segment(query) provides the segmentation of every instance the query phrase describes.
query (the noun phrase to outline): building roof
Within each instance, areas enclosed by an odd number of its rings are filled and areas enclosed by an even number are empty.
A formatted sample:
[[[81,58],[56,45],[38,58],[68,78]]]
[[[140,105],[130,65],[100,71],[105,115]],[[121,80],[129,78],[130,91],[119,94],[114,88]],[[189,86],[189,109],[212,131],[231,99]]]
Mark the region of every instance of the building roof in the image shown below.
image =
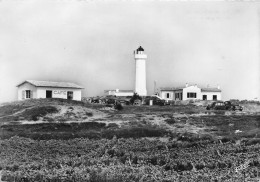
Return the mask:
[[[66,82],[59,82],[45,81],[29,80],[25,80],[25,81],[21,83],[18,85],[16,86],[18,87],[23,84],[25,83],[29,83],[37,87],[50,87],[65,88],[74,88],[81,89],[85,88],[74,83]]]
[[[116,93],[122,92],[135,92],[132,90],[118,90],[119,91]],[[104,90],[104,92],[115,91],[116,92],[117,90],[115,89],[111,89],[113,90]]]
[[[184,88],[187,88],[185,87],[163,87],[159,89],[162,91],[173,91],[180,90]]]
[[[141,46],[136,50],[139,51],[144,51],[144,50]]]
[[[221,92],[221,89],[215,88],[201,88],[201,91],[204,92]]]
[[[181,90],[187,87],[163,87],[159,89],[162,91],[174,91]],[[201,88],[201,91],[204,92],[221,92],[221,89],[215,88]],[[198,88],[200,88],[199,86]]]

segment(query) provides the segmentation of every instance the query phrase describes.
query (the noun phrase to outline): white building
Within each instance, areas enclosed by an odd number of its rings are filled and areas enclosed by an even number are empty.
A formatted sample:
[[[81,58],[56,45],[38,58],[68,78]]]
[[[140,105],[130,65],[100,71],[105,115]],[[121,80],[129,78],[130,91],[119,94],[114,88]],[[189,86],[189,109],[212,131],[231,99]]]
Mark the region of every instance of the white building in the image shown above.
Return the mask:
[[[122,96],[133,96],[134,92],[133,90],[122,90],[116,89],[114,90],[107,90],[103,91],[105,92],[105,96],[106,95],[120,96],[118,97]]]
[[[81,99],[81,90],[84,88],[74,83],[63,82],[59,82],[41,81],[31,80],[27,80],[17,85],[18,89],[18,100],[21,100],[35,98],[60,98],[80,101]]]
[[[160,91],[160,95],[163,99],[168,100],[187,100],[191,99],[208,100],[221,100],[221,91],[219,87],[217,88],[199,88],[197,85],[189,86],[187,83],[185,87],[173,88],[161,88]]]
[[[144,50],[141,46],[134,52],[135,64],[135,91],[138,95],[142,96],[146,96],[147,95],[146,82],[146,62],[147,56],[148,55],[144,54]]]

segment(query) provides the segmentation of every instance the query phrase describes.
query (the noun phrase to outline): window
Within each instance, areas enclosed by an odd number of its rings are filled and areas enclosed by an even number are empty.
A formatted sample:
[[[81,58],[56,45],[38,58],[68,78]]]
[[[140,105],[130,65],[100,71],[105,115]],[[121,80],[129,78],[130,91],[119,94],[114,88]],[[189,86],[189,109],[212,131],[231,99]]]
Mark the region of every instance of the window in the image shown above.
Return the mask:
[[[175,93],[175,100],[179,100],[180,98],[179,97],[179,93]]]
[[[217,100],[217,95],[213,95],[213,100]]]
[[[192,92],[188,92],[187,94],[187,98],[196,98],[196,93]]]
[[[175,100],[182,100],[182,93],[175,93]]]
[[[26,97],[24,98],[31,98],[31,91],[30,90],[26,90]]]
[[[72,91],[68,91],[67,94],[67,99],[72,100],[73,98],[73,92]]]
[[[170,98],[170,93],[166,93],[166,98]]]
[[[46,98],[52,98],[52,91],[50,90],[46,90]]]
[[[203,95],[203,100],[207,100],[207,95]]]

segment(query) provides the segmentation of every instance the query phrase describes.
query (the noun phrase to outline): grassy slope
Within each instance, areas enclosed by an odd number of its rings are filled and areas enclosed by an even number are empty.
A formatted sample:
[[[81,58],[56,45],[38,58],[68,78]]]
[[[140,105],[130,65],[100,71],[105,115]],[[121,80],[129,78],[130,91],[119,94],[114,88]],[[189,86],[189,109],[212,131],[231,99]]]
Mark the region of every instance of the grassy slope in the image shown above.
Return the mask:
[[[121,111],[104,111],[102,105],[92,105],[79,102],[72,102],[64,100],[36,100],[12,103],[0,108],[0,115],[7,116],[0,118],[0,123],[5,121],[0,130],[0,139],[9,138],[8,140],[0,140],[0,169],[4,171],[2,180],[13,181],[23,181],[25,176],[27,181],[46,181],[50,179],[57,181],[63,178],[69,181],[111,181],[160,181],[188,181],[208,181],[212,180],[221,181],[243,181],[243,174],[234,173],[234,167],[244,163],[249,157],[251,165],[246,170],[246,179],[255,177],[254,169],[260,166],[259,146],[260,140],[260,117],[257,113],[257,106],[252,106],[255,110],[251,113],[212,111],[206,111],[204,107],[200,107],[188,105],[184,106],[167,106],[163,107],[157,106],[147,106],[141,107],[127,106]],[[106,117],[97,119],[91,122],[79,123],[50,122],[37,124],[26,124],[22,125],[10,121],[15,117],[11,114],[18,113],[19,117],[33,119],[31,116],[40,110],[42,116],[47,112],[56,113],[55,109],[45,110],[49,107],[65,106],[70,107],[80,107],[100,110],[107,113]],[[123,138],[161,137],[166,135],[171,137],[166,143],[158,139],[125,139]],[[37,139],[48,139],[46,140],[34,140],[18,137],[10,137],[15,135]],[[191,128],[201,128],[198,133],[191,133]],[[222,145],[217,141],[222,137]],[[115,134],[120,139],[112,138]],[[95,138],[91,140],[79,138]],[[56,139],[71,139],[65,141]],[[243,131],[238,133],[235,131]]]
[[[203,106],[185,105],[161,106],[125,106],[123,110],[119,111],[104,110],[105,106],[96,104],[89,104],[81,102],[58,99],[36,99],[6,104],[0,108],[0,138],[9,138],[16,135],[36,139],[65,139],[82,137],[87,138],[111,138],[115,135],[119,137],[127,138],[132,137],[136,138],[141,137],[158,137],[163,136],[178,137],[184,134],[190,138],[199,138],[204,135],[209,135],[215,139],[224,138],[231,140],[236,140],[242,138],[258,138],[260,134],[260,117],[257,113],[260,106],[256,104],[245,103],[247,112],[243,113],[219,111],[207,111]],[[45,123],[33,124],[24,124],[15,123],[20,120],[36,121],[43,117]],[[91,112],[85,112],[85,109],[92,109],[92,111],[103,112],[107,114],[103,117],[95,118]],[[70,110],[65,113],[61,114],[58,108],[62,106]],[[74,107],[83,108],[82,114],[74,117],[80,110],[73,110]],[[82,117],[87,118],[92,118],[85,123],[78,122]],[[69,120],[76,123],[65,123]],[[253,113],[248,113],[252,107]],[[58,114],[58,116],[52,117],[52,114]]]

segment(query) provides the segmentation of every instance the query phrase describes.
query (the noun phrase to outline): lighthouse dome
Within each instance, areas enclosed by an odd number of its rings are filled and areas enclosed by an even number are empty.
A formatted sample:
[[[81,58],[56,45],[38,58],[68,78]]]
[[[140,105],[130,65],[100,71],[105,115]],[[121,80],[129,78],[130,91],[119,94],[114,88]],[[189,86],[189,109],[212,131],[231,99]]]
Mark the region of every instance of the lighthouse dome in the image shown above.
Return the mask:
[[[144,51],[144,49],[140,46],[137,50],[137,52],[142,51]]]

